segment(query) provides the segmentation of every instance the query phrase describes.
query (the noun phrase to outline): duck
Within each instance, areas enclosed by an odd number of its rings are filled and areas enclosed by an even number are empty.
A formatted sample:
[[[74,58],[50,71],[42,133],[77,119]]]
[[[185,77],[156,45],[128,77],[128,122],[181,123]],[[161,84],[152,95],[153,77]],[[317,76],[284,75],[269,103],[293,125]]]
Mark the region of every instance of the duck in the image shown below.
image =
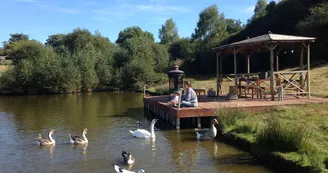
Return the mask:
[[[198,140],[210,140],[215,138],[217,134],[217,130],[215,126],[215,125],[219,123],[218,122],[216,119],[212,119],[211,121],[211,125],[210,129],[195,129],[195,130],[197,137]]]
[[[141,121],[136,121],[137,126],[141,126],[142,125]]]
[[[134,137],[139,138],[151,138],[155,139],[154,127],[155,123],[159,120],[157,119],[153,119],[151,123],[151,127],[150,127],[151,132],[148,131],[144,129],[138,129],[134,131],[130,130],[130,132]]]
[[[126,151],[122,151],[123,162],[126,164],[129,164],[130,165],[135,163],[135,159],[132,157],[131,153],[127,153]]]
[[[50,130],[48,134],[48,138],[42,137],[42,136],[40,133],[39,136],[35,139],[37,139],[37,144],[40,145],[50,145],[55,144],[55,141],[52,137],[52,136],[55,132],[55,130],[53,129],[51,130]]]
[[[41,135],[40,133],[37,139],[37,144],[41,146],[42,145],[50,145],[55,144],[55,141],[52,137],[52,136],[55,132],[55,130],[53,129],[51,130],[50,130],[48,134],[48,138],[45,138],[41,136]]]
[[[87,134],[88,130],[89,129],[85,128],[82,130],[82,137],[76,136],[71,136],[73,135],[69,134],[70,139],[70,143],[75,144],[87,144],[88,142],[88,140],[85,135]]]
[[[114,165],[114,168],[117,173],[144,173],[146,172],[142,169],[140,169],[136,172],[130,171],[120,167],[116,165]]]

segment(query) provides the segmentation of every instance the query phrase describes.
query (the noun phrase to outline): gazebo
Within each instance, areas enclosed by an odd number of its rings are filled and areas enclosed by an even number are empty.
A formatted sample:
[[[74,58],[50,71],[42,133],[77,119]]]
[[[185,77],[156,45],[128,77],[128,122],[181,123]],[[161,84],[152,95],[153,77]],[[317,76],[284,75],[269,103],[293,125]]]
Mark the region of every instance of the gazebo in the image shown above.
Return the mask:
[[[247,73],[250,74],[250,61],[251,55],[257,52],[270,52],[270,64],[269,81],[271,100],[273,100],[276,93],[274,75],[281,78],[287,82],[284,86],[281,87],[282,91],[285,89],[292,87],[297,89],[299,92],[299,94],[307,94],[308,98],[310,98],[310,44],[314,42],[317,38],[311,37],[293,36],[289,35],[273,34],[270,32],[266,34],[237,42],[217,47],[211,48],[216,54],[216,66],[217,82],[218,84],[221,77],[222,79],[222,59],[225,54],[234,54],[234,79],[235,87],[238,87],[237,60],[237,54],[243,54],[247,59]],[[296,71],[279,71],[279,52],[286,48],[300,48],[300,70]],[[307,61],[306,70],[304,70],[303,58],[304,56],[304,48],[307,52]],[[286,74],[292,75],[292,78],[287,78]],[[217,87],[217,96],[220,91],[219,87]],[[274,64],[276,64],[276,71],[274,71]],[[299,79],[299,83],[296,83],[297,79]],[[261,87],[256,88],[261,90]],[[276,63],[273,62],[275,58]]]

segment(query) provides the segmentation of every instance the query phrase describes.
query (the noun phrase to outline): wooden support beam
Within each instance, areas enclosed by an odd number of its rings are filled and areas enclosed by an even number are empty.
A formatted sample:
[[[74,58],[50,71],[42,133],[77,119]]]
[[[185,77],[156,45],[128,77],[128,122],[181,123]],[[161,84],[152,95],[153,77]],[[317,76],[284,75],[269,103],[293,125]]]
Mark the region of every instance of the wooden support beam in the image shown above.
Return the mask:
[[[278,46],[276,45],[266,45],[267,47],[270,51],[270,86],[271,100],[274,101],[275,90],[274,87],[274,49]]]
[[[217,86],[216,91],[217,91],[216,95],[219,96],[219,85],[218,87],[219,79],[219,55],[216,51],[216,82]]]
[[[176,129],[179,130],[180,128],[180,118],[176,118]]]
[[[307,86],[308,98],[310,98],[310,44],[308,44],[307,47]]]
[[[250,73],[250,59],[251,55],[247,55],[247,70],[248,76]]]
[[[197,117],[197,127],[200,128],[201,128],[201,117]]]
[[[279,57],[277,53],[275,57],[276,61],[276,71],[279,71]]]
[[[237,53],[238,49],[236,48],[233,49],[234,55],[234,72],[235,78],[234,76],[235,80],[235,87],[237,88],[238,87],[238,83],[237,70]]]
[[[304,66],[303,61],[304,63],[304,57],[303,59],[304,55],[304,48],[301,44],[300,49],[300,70],[303,70]],[[302,75],[299,80],[300,80],[299,83],[300,86],[304,84],[303,83],[304,76]]]

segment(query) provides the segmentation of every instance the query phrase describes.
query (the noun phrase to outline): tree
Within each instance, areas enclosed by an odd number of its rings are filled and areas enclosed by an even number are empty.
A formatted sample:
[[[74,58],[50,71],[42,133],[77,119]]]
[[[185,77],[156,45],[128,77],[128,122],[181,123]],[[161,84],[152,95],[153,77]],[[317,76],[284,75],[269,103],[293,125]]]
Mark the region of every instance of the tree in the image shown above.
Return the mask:
[[[78,29],[74,29],[73,32],[72,32],[68,34],[64,37],[64,45],[67,46],[68,50],[72,53],[76,52],[76,51],[84,49],[88,43],[92,43],[93,39],[93,36],[90,31],[86,30],[88,29],[84,29],[76,28]]]
[[[64,40],[65,34],[55,34],[48,36],[48,40],[47,38],[45,45],[47,46],[50,46],[54,48],[57,48],[63,45],[64,45]]]
[[[153,43],[152,46],[153,51],[155,55],[154,59],[155,61],[155,71],[158,72],[166,72],[168,66],[169,60],[169,54],[166,47],[157,43]]]
[[[118,38],[116,41],[117,44],[119,44],[123,43],[128,39],[136,37],[144,37],[154,42],[154,38],[153,34],[147,31],[142,31],[142,29],[140,27],[136,26],[132,27],[129,27],[125,29],[119,33]]]
[[[227,31],[226,33],[227,27],[226,22],[223,14],[219,14],[218,10],[216,5],[212,5],[202,11],[199,15],[199,20],[197,23],[197,28],[196,26],[195,31],[192,35],[193,40],[206,40],[210,41],[211,39],[215,37],[221,39],[225,38],[227,35]]]
[[[165,45],[168,44],[169,44],[179,39],[178,30],[175,23],[171,17],[170,19],[166,20],[166,22],[162,26],[160,30],[159,28],[159,35],[160,43]]]
[[[14,34],[10,34],[9,43],[10,44],[14,43],[15,42],[23,40],[25,41],[29,40],[29,36],[21,33],[16,33]]]
[[[14,65],[15,65],[20,61],[23,59],[28,59],[36,61],[46,56],[47,52],[47,51],[43,44],[39,42],[32,40],[24,41],[26,40],[22,40],[12,44],[11,47],[12,53],[11,51],[9,56],[10,56],[12,60]]]
[[[267,4],[266,0],[258,0],[254,10],[254,14],[252,19],[254,20],[260,17],[265,15],[266,13],[266,8]]]
[[[244,27],[243,25],[242,27],[242,22],[240,20],[230,19],[226,19],[227,26],[227,30],[228,34],[236,33],[237,32],[241,31]]]

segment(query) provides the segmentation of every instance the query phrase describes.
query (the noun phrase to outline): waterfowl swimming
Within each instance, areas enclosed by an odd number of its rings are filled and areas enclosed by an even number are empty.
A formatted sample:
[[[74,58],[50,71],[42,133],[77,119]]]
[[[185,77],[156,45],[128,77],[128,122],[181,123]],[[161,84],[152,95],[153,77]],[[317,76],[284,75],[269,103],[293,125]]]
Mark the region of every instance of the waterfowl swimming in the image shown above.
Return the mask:
[[[84,128],[82,132],[82,137],[76,136],[71,136],[73,135],[69,134],[70,139],[70,143],[75,144],[87,144],[88,142],[88,140],[85,135],[87,134],[88,130],[87,128]]]
[[[138,129],[134,131],[129,130],[131,131],[130,132],[134,137],[141,138],[155,138],[154,127],[155,123],[159,120],[157,119],[153,119],[151,123],[151,132],[148,131],[143,129]]]
[[[136,122],[137,126],[141,126],[142,122],[141,124],[141,121],[138,121]]]
[[[55,132],[55,131],[53,128],[48,134],[48,139],[41,136],[41,135],[40,133],[37,139],[37,144],[40,145],[50,145],[55,144],[55,141],[52,137],[52,136]]]
[[[124,169],[119,167],[120,166],[114,165],[114,168],[117,173],[144,173],[146,172],[142,169],[140,169],[136,172],[131,171],[127,170]]]
[[[124,151],[122,151],[123,162],[126,164],[129,164],[130,165],[135,163],[135,159],[132,157],[131,153],[128,153]]]
[[[217,130],[215,126],[215,124],[218,124],[218,121],[216,119],[212,119],[211,124],[211,125],[210,129],[195,129],[197,135],[197,139],[202,140],[208,140],[213,139],[215,138],[217,134]]]

